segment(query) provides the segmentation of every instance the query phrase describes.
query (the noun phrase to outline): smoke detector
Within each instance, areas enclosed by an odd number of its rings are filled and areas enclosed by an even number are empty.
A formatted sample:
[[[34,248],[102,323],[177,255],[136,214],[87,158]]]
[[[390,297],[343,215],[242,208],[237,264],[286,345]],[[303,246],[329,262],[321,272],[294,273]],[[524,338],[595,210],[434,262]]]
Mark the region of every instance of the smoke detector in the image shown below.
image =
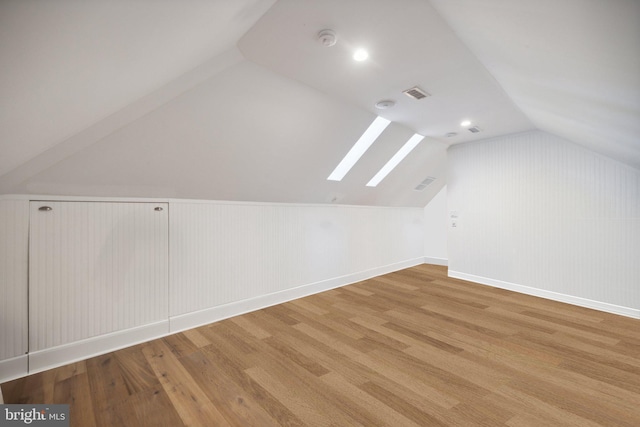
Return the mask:
[[[317,37],[319,41],[322,45],[326,47],[330,47],[334,46],[337,42],[337,37],[336,32],[330,29],[324,29],[319,32]]]
[[[375,104],[375,107],[378,109],[387,109],[392,107],[395,106],[395,101],[391,100],[381,100]]]

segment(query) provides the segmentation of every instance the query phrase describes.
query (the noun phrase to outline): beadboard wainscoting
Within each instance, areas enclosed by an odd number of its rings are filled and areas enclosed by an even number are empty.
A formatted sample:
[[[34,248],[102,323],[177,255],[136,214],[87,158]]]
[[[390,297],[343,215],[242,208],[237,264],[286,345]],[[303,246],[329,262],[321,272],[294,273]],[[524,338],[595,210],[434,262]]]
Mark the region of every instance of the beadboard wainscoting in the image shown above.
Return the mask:
[[[640,171],[544,132],[536,131],[478,142],[453,146],[449,149],[448,208],[450,215],[448,239],[449,268],[451,276],[632,317],[640,318],[640,261]]]
[[[13,200],[9,198],[0,200],[0,381],[21,376],[27,371],[28,363],[28,246],[29,222],[29,202],[25,200]]]
[[[424,245],[425,263],[448,266],[447,240],[447,220],[448,216],[447,209],[447,188],[445,185],[432,200],[424,208],[425,223],[424,232]]]
[[[171,206],[170,224],[171,236],[171,301],[172,331],[201,324],[208,319],[205,310],[210,310],[211,321],[216,320],[232,306],[244,311],[263,305],[255,299],[267,297],[266,306],[349,283],[378,274],[403,268],[422,262],[422,227],[421,209],[320,206],[302,206],[250,204],[196,203],[176,203]]]
[[[88,200],[81,198],[19,196],[13,201],[4,196],[0,201],[0,252],[7,255],[2,258],[2,356],[0,360],[0,382],[118,349],[175,332],[423,263],[424,209],[173,200],[115,199]]]
[[[149,325],[166,322],[168,317],[168,203],[63,202],[53,201],[32,201],[30,205],[29,274],[29,339],[30,371],[37,370],[110,350],[114,342],[114,336]],[[167,332],[166,325],[164,329],[156,327],[152,331]],[[118,340],[119,348],[130,340]]]

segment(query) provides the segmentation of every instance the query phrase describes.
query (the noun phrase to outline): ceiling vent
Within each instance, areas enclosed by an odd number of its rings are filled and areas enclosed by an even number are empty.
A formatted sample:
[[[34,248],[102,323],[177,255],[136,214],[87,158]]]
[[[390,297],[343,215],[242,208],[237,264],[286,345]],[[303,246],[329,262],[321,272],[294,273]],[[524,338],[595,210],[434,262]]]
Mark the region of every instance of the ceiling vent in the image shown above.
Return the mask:
[[[478,133],[482,130],[477,126],[474,126],[467,129],[472,133]]]
[[[435,177],[431,177],[429,176],[419,184],[416,186],[414,190],[416,191],[420,191],[424,190],[427,186],[436,180],[436,178]]]
[[[411,88],[404,91],[403,92],[403,93],[412,98],[418,100],[425,98],[430,96],[431,95],[420,88],[416,86]]]

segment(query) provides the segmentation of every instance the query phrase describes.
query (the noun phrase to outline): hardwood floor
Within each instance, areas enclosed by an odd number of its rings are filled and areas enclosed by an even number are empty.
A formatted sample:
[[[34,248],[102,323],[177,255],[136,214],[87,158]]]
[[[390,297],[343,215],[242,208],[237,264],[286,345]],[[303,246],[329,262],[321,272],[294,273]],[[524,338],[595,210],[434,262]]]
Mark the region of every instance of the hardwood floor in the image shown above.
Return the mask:
[[[72,426],[268,426],[272,425],[367,426],[640,426],[640,321],[448,278],[444,267],[422,265],[202,327],[3,384],[2,388],[6,403],[70,403]]]

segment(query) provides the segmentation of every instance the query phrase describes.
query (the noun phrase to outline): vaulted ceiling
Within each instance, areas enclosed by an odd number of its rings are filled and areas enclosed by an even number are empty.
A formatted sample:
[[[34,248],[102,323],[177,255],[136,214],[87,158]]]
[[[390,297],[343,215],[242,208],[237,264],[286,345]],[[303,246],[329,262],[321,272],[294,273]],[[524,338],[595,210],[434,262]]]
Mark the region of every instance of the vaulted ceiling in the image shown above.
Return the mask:
[[[0,156],[0,193],[187,198],[283,202],[360,204],[387,206],[424,206],[446,182],[446,150],[449,145],[535,129],[552,133],[640,169],[640,2],[633,0],[544,0],[533,2],[454,0],[148,0],[106,2],[102,0],[3,0],[0,4]],[[393,122],[341,182],[325,179],[378,114]],[[375,189],[364,185],[415,132],[426,137]],[[339,39],[334,47],[324,47],[317,39],[318,31],[333,28]],[[409,99],[402,91],[417,85],[431,95],[421,100]],[[351,56],[358,46],[369,50],[370,59],[357,63]],[[381,99],[395,100],[395,107],[379,111],[374,104]],[[459,123],[466,118],[482,130],[473,134]],[[426,177],[437,179],[423,191],[413,190]]]

